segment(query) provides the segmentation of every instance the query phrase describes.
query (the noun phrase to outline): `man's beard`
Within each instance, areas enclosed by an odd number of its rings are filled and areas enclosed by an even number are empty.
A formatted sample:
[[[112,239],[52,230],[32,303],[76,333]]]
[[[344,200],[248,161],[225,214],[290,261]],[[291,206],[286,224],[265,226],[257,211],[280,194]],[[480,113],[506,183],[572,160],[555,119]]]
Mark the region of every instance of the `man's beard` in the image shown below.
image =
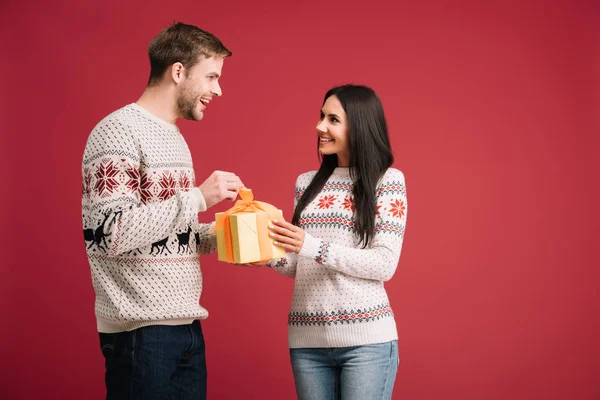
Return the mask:
[[[198,101],[195,95],[188,88],[184,86],[181,90],[177,100],[178,114],[183,118],[189,120],[197,121],[202,119],[202,115],[198,113],[196,108],[198,103]]]

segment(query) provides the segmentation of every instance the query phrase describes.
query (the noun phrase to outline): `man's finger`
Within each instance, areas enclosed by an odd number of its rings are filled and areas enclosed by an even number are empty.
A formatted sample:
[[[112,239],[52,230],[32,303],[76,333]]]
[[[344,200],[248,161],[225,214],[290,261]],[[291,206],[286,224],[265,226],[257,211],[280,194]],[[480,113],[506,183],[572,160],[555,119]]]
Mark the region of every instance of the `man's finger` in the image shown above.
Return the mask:
[[[238,192],[231,190],[227,190],[226,195],[225,193],[225,198],[229,200],[234,200],[237,198]]]
[[[236,191],[236,194],[241,189],[241,185],[237,182],[233,181],[235,182],[227,182],[226,185],[227,190],[232,191]]]

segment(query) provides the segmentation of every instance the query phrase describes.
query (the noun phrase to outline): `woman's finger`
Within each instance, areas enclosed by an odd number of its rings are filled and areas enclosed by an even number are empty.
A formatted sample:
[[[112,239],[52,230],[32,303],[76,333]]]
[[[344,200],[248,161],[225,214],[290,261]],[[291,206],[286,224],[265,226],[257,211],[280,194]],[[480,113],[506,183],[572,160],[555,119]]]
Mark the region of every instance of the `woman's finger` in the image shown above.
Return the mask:
[[[276,241],[274,243],[275,245],[283,248],[287,251],[291,252],[298,253],[299,249],[298,250],[297,246],[291,244],[283,243]]]
[[[299,228],[292,224],[282,220],[278,220],[276,219],[272,222],[276,225],[283,228],[294,232],[295,231]]]
[[[282,235],[271,232],[270,235],[271,238],[278,242],[280,242],[288,244],[293,244],[297,242],[298,241],[296,237],[290,236]]]

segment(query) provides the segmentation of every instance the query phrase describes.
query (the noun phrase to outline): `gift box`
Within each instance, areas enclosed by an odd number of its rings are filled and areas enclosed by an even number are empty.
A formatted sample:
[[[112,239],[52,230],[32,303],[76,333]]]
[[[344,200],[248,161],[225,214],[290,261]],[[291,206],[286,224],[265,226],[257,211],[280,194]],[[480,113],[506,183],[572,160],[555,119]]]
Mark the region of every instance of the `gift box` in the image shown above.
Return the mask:
[[[275,245],[269,235],[269,224],[272,219],[283,219],[282,211],[267,203],[255,201],[251,190],[245,188],[240,190],[240,198],[232,208],[224,212],[215,214],[216,225],[212,231],[216,231],[218,256],[219,261],[237,264],[242,264],[267,261],[272,259],[285,257],[285,249]]]

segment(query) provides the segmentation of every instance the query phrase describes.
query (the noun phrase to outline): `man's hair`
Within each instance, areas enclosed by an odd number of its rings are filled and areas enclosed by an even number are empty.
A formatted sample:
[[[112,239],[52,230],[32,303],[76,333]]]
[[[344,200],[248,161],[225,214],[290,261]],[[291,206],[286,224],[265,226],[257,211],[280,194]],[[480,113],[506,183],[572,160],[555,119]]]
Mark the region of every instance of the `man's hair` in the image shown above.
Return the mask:
[[[219,39],[210,33],[203,30],[195,26],[179,22],[161,31],[150,43],[148,49],[148,53],[151,70],[148,85],[151,86],[159,82],[167,69],[175,63],[180,62],[187,71],[198,62],[201,55],[207,58],[215,56],[224,58],[232,55],[231,51],[227,49]]]

